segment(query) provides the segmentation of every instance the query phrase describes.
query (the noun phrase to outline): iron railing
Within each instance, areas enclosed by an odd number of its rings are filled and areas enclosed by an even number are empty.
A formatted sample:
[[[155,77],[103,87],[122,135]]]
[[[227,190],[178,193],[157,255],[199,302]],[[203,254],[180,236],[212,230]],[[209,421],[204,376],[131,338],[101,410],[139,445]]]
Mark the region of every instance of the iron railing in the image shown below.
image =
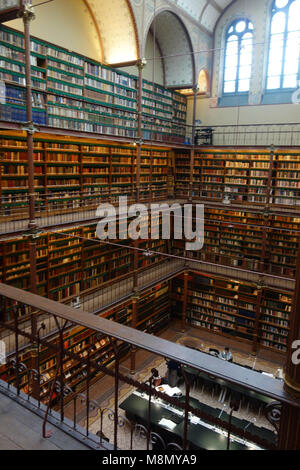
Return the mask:
[[[51,413],[58,413],[58,425],[65,425],[95,445],[98,436],[98,448],[107,448],[107,438],[115,449],[150,449],[159,445],[161,449],[187,449],[193,446],[190,428],[196,424],[222,437],[224,448],[235,447],[273,449],[277,448],[276,437],[280,424],[280,407],[283,402],[299,408],[300,402],[286,392],[282,382],[236,364],[225,363],[219,359],[203,352],[182,346],[85,312],[0,283],[1,307],[1,339],[6,345],[6,362],[1,368],[1,380],[6,383],[6,392],[24,400],[24,393],[28,395],[26,401],[31,402],[44,414],[43,436],[48,437],[47,420]],[[237,409],[237,397],[226,398],[227,391],[232,389],[239,390],[239,398],[254,394],[265,397],[263,413],[275,427],[274,440],[260,436],[260,429],[249,422],[241,426],[230,419]],[[166,359],[175,361],[182,376],[181,398],[171,397],[162,389],[157,388],[157,377],[162,374]],[[191,369],[205,389],[207,383],[212,383],[211,394],[222,392],[223,401],[216,417],[202,406],[196,406],[192,398],[193,387],[199,387],[199,382],[192,380]],[[182,417],[182,435],[165,433],[162,424],[153,425],[151,411],[158,406]],[[21,313],[28,307],[37,314],[42,313],[57,325],[56,338],[47,336],[41,324],[37,331],[23,326]],[[136,353],[138,348],[151,354],[148,366],[135,376],[121,371],[120,366],[123,359]],[[132,416],[124,416],[122,408],[125,398],[124,391],[143,401],[147,411],[144,417],[131,420]],[[78,351],[66,344],[66,334],[71,328],[78,333],[88,331],[89,341],[83,350]],[[95,395],[94,382],[104,376],[109,382],[112,398],[108,401]],[[13,321],[4,321],[3,312],[7,305],[13,310]],[[72,371],[74,367],[82,377],[78,383],[72,381]],[[55,361],[47,372],[44,366],[49,357]],[[225,412],[224,400],[228,400],[229,414]],[[99,347],[99,342],[105,339],[105,346]],[[104,347],[108,350],[108,357],[104,352]],[[2,381],[0,389],[4,390]],[[50,377],[46,374],[51,371]]]
[[[300,123],[271,123],[269,124],[239,124],[223,125],[201,126],[196,126],[195,133],[195,145],[198,146],[246,146],[300,146]]]

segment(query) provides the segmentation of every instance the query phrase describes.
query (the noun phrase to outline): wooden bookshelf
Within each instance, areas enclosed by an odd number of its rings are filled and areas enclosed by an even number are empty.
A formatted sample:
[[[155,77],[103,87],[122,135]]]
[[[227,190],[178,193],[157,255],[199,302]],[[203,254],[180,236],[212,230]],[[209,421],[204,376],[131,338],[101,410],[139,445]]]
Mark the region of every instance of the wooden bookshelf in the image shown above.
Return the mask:
[[[285,353],[286,351],[287,339],[290,323],[289,317],[291,310],[292,292],[284,292],[263,288],[260,302],[258,292],[259,287],[254,284],[232,280],[228,280],[199,273],[190,273],[188,280],[188,296],[186,317],[189,324],[218,334],[254,345],[258,336],[258,346]],[[182,316],[184,282],[183,275],[173,280],[173,305],[176,316]]]
[[[137,319],[136,328],[145,332],[153,334],[163,329],[170,321],[170,305],[169,286],[169,282],[165,282],[158,285],[140,296],[137,311]]]
[[[300,149],[296,148],[271,150],[267,149],[238,149],[206,148],[202,150],[196,149],[192,171],[193,197],[204,201],[221,202],[227,197],[233,204],[262,206],[270,203],[278,207],[297,207],[300,203]],[[181,192],[189,178],[189,151],[176,151],[176,181],[177,195],[182,196]]]
[[[36,136],[34,142],[34,154],[36,211],[42,213],[46,210],[48,214],[61,214],[82,209],[88,206],[96,207],[102,202],[109,200],[113,203],[118,203],[119,196],[126,196],[130,199],[135,199],[136,191],[136,148],[132,146],[118,146],[99,141],[87,140],[54,139]],[[28,160],[26,139],[15,133],[10,133],[1,132],[0,137],[0,186],[2,215],[6,217],[22,218],[27,217],[28,189],[28,175],[27,170]],[[150,148],[144,147],[142,151],[141,182],[142,196],[145,201],[150,198],[150,191],[153,199],[165,199],[168,194],[168,167],[170,158],[169,149],[165,148]]]
[[[64,349],[79,355],[81,359],[87,359],[89,354],[90,359],[102,366],[110,367],[115,361],[113,348],[108,337],[102,334],[94,332],[83,327],[72,327],[63,335]],[[152,333],[158,332],[168,324],[170,316],[169,282],[165,282],[142,294],[139,300],[137,328]],[[65,355],[63,361],[64,384],[69,386],[74,395],[85,390],[87,376],[86,365]],[[41,345],[40,354],[40,371],[43,376],[43,382],[41,388],[41,402],[47,403],[49,399],[50,387],[55,375],[57,364],[57,355],[51,350]],[[100,315],[105,318],[127,326],[132,326],[132,300],[129,300]],[[20,375],[20,387],[26,393],[31,392],[27,374]],[[121,360],[125,359],[130,351],[130,345],[120,342],[119,347]],[[32,359],[31,353],[25,351],[19,356],[22,362],[29,365]],[[103,376],[102,372],[97,372],[92,369],[89,381],[90,385]],[[9,379],[10,383],[15,385],[15,373],[10,370]],[[54,332],[52,342],[59,346],[59,339]],[[55,392],[52,396],[52,404],[55,405],[57,398]],[[71,398],[66,393],[65,403]]]
[[[31,38],[31,65],[33,96],[33,121],[37,124],[64,129],[133,138],[137,137],[137,122],[138,80],[136,76],[111,68],[75,53],[36,38]],[[157,84],[143,80],[143,104],[142,127],[143,138],[151,140],[185,142],[186,98]],[[0,30],[0,79],[5,82],[6,98],[5,102],[1,107],[1,119],[5,121],[26,122],[26,106],[24,38],[22,33],[1,25]]]

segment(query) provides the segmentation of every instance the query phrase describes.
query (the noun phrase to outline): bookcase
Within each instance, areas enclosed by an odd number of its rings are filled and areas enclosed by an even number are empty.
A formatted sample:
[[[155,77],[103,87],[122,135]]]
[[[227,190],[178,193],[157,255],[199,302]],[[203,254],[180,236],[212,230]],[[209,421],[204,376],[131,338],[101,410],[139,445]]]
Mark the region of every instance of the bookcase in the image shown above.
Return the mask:
[[[127,196],[129,200],[133,195],[135,184],[133,173],[135,164],[135,154],[134,149],[127,148],[117,147],[112,148],[112,169],[111,176],[112,180],[111,184],[112,198],[112,202],[118,202],[119,195]]]
[[[82,327],[75,327],[66,332],[63,337],[64,343],[64,349],[77,354],[83,359],[87,359],[89,353],[91,360],[100,365],[108,367],[114,363],[114,354],[112,346],[108,337],[99,333],[92,332],[92,331]],[[78,361],[65,356],[63,362],[64,383],[72,390],[73,395],[82,392],[86,386],[86,379],[87,375],[86,364],[82,364]],[[43,374],[43,382],[41,388],[41,402],[48,403],[51,384],[54,378],[57,365],[57,357],[52,351],[43,345],[40,350],[40,373]],[[131,307],[129,303],[105,315],[113,320],[118,319],[121,323],[129,322]],[[20,382],[21,390],[27,393],[32,391],[31,387],[28,383],[28,378],[27,374],[21,374]],[[90,376],[90,383],[91,385],[104,375],[99,371],[97,372],[91,367]],[[123,344],[120,345],[120,356],[123,360],[129,352],[129,345]],[[21,355],[20,360],[24,363],[29,365],[31,360],[31,354],[26,352]],[[13,372],[11,371],[9,378],[11,384],[15,385],[16,378]],[[57,398],[55,391],[52,396],[51,402],[55,405]],[[59,339],[54,337],[52,341],[55,344],[59,345]],[[65,403],[71,398],[67,393],[65,399]],[[126,322],[122,320],[126,311]]]
[[[292,307],[292,294],[279,291],[273,291],[265,288],[265,293],[261,310],[260,323],[260,342],[262,345],[271,349],[278,350],[286,353],[287,345],[287,339],[289,331],[289,318]]]
[[[290,322],[289,318],[292,304],[292,293],[262,288],[261,302],[259,302],[257,285],[233,280],[229,280],[194,272],[188,276],[188,296],[186,317],[189,324],[199,328],[252,344],[257,334],[259,346],[282,353],[286,353],[287,338]],[[183,290],[184,281],[182,275],[173,280],[173,303],[174,311],[177,316],[182,316]]]
[[[33,95],[33,119],[36,124],[64,129],[133,138],[137,137],[137,108],[138,80],[136,76],[111,68],[75,53],[36,38],[31,38],[31,64]],[[142,103],[143,108],[142,125],[143,139],[153,140],[185,142],[186,99],[177,93],[169,90],[160,85],[144,80]],[[0,25],[0,79],[5,83],[5,101],[0,108],[1,119],[7,121],[26,122],[26,106],[24,38],[22,33]]]
[[[87,359],[89,353],[89,358],[100,365],[108,367],[114,363],[115,358],[112,346],[108,337],[102,334],[94,332],[83,327],[71,327],[63,334],[64,349],[77,354],[83,359]],[[143,293],[139,298],[138,309],[137,328],[153,334],[163,329],[170,320],[170,307],[169,282],[164,282]],[[82,364],[75,360],[65,355],[63,361],[64,383],[76,394],[81,392],[85,389],[87,373],[86,364]],[[43,382],[41,388],[41,399],[43,403],[48,403],[51,383],[54,378],[57,364],[57,357],[53,351],[42,345],[40,349],[40,371],[43,376]],[[132,325],[132,300],[130,299],[100,315],[105,318],[128,326]],[[127,358],[130,351],[130,345],[120,342],[118,346],[121,360]],[[26,393],[31,392],[27,374],[25,372],[20,379],[21,389]],[[91,368],[89,384],[92,384],[102,377],[102,373]],[[30,367],[31,353],[25,350],[20,356],[20,360]],[[15,385],[15,373],[10,370],[9,379],[10,383]],[[59,345],[59,339],[54,332],[51,339],[54,344]],[[52,396],[52,404],[55,405],[57,398],[55,391]],[[65,403],[72,397],[66,393]],[[0,367],[0,376],[2,371]]]
[[[188,197],[188,193],[190,180],[191,171],[190,156],[190,152],[176,151],[175,154],[175,193],[176,197],[181,197],[185,198]],[[196,173],[193,177],[196,178]]]
[[[150,290],[140,295],[138,305],[137,321],[136,325],[137,329],[153,334],[161,330],[169,323],[170,319],[171,308],[169,290],[169,280],[154,287]]]
[[[195,253],[195,257],[218,264],[222,264],[289,277],[295,277],[296,260],[300,229],[298,211],[298,184],[298,170],[300,170],[300,149],[278,149],[272,153],[269,149],[215,149],[196,149],[192,172],[192,193],[194,200],[206,203],[205,210],[205,244],[201,252]],[[189,151],[175,150],[175,197],[187,197],[191,171]],[[175,246],[182,250],[182,244],[176,242]]]
[[[37,250],[37,266],[36,285],[38,294],[57,301],[62,301],[76,297],[88,290],[93,289],[97,290],[104,283],[129,273],[133,268],[133,251],[128,247],[133,243],[130,239],[122,240],[122,247],[99,243],[96,232],[96,223],[80,227],[61,230],[55,230],[55,233],[42,233],[36,238]],[[0,242],[0,254],[1,260],[0,281],[25,290],[30,290],[30,267],[29,243],[27,238],[20,237]],[[158,252],[167,252],[169,243],[165,240],[152,240],[140,240],[138,246],[148,254],[146,256],[142,250],[138,256],[138,268],[145,268],[160,262],[164,259],[156,253],[151,254],[151,250]]]
[[[232,203],[243,205],[259,205],[272,204],[279,207],[297,207],[300,203],[300,178],[300,149],[295,147],[288,149],[277,149],[273,152],[268,149],[240,149],[216,148],[196,149],[192,172],[193,196],[203,200],[221,202],[227,197]],[[176,186],[179,197],[186,181],[188,181],[189,159],[189,151],[176,151]]]
[[[136,148],[132,146],[109,144],[105,141],[83,140],[71,140],[66,138],[54,139],[39,133],[34,140],[34,175],[36,206],[36,211],[42,214],[45,210],[49,214],[61,214],[87,207],[95,207],[105,200],[116,204],[120,195],[128,196],[128,199],[134,199],[136,192]],[[6,217],[22,218],[27,217],[28,189],[28,160],[26,140],[21,133],[13,132],[9,133],[2,131],[0,135],[0,189],[2,214]],[[148,199],[151,193],[153,199],[164,199],[168,194],[168,168],[170,156],[168,148],[150,148],[144,147],[141,153],[141,195],[143,199]]]
[[[263,211],[258,212],[244,209],[222,208],[205,206],[204,237],[204,245],[201,250],[193,252],[193,258],[214,263],[258,272],[262,272],[290,278],[295,278],[300,222],[299,217],[283,215],[268,214],[267,220]],[[184,242],[176,240],[173,244],[173,250],[182,255],[184,248]]]

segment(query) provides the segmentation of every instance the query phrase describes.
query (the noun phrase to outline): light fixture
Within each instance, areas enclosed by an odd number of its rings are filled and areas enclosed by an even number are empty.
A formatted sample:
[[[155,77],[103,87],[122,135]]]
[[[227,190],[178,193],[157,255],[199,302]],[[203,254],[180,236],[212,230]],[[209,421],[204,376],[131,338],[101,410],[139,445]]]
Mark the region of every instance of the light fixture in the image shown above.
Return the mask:
[[[148,249],[144,251],[143,254],[143,255],[148,257],[153,256],[153,252],[152,252]]]
[[[231,204],[231,200],[229,195],[225,194],[227,195],[224,195],[224,197],[222,203],[226,205],[230,205]]]
[[[147,65],[147,61],[146,58],[142,58],[140,62],[141,67],[145,67]]]
[[[141,145],[141,147],[144,143],[143,139],[141,138],[139,139],[137,139],[133,144],[134,146]]]

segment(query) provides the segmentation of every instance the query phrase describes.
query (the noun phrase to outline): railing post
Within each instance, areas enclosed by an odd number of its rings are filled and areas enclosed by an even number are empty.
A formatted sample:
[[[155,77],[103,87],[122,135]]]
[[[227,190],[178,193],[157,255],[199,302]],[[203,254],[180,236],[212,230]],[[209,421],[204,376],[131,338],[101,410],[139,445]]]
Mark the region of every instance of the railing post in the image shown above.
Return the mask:
[[[286,361],[284,381],[286,390],[296,398],[300,397],[300,324],[300,238],[298,241],[298,253],[296,265],[296,281],[292,310],[290,317],[290,330],[288,340],[287,357]],[[288,405],[284,405],[282,410],[279,434],[279,450],[300,450],[300,434],[299,430],[300,416],[300,409]]]
[[[112,347],[114,351],[115,359],[115,371],[114,380],[115,378],[114,397],[114,450],[117,450],[118,435],[118,412],[119,402],[118,404],[119,396],[119,372],[120,358],[118,348],[116,343],[113,338],[110,337],[110,342]]]
[[[233,402],[230,403],[231,410],[229,416],[229,421],[228,425],[229,425],[228,429],[227,442],[227,450],[230,450],[230,435],[231,431],[232,415],[234,411],[238,411],[239,407],[239,406],[237,403]]]
[[[185,413],[184,424],[183,443],[183,449],[185,450],[187,447],[187,439],[188,423],[189,407],[190,387],[190,383],[186,374],[185,373],[184,369],[181,365],[180,367],[185,383]]]
[[[138,313],[139,297],[138,295],[134,295],[132,298],[132,318],[131,327],[135,329],[136,327]],[[130,361],[130,372],[133,376],[134,375],[136,371],[136,353],[137,349],[135,346],[131,346]]]
[[[17,308],[16,308],[12,306],[12,309],[14,317],[15,337],[15,347],[16,367],[16,386],[18,396],[20,392],[19,377],[19,363],[20,365],[19,356],[19,347],[18,328],[18,315]]]
[[[147,422],[147,452],[149,449],[150,440],[151,432],[151,408],[152,390],[155,378],[159,376],[158,370],[154,368],[152,369],[151,370],[151,376],[149,379],[149,396],[148,403]]]
[[[186,313],[187,307],[188,287],[188,279],[189,273],[190,272],[186,271],[184,273],[184,289],[183,293],[182,312],[181,331],[184,332],[185,332],[186,326]]]

